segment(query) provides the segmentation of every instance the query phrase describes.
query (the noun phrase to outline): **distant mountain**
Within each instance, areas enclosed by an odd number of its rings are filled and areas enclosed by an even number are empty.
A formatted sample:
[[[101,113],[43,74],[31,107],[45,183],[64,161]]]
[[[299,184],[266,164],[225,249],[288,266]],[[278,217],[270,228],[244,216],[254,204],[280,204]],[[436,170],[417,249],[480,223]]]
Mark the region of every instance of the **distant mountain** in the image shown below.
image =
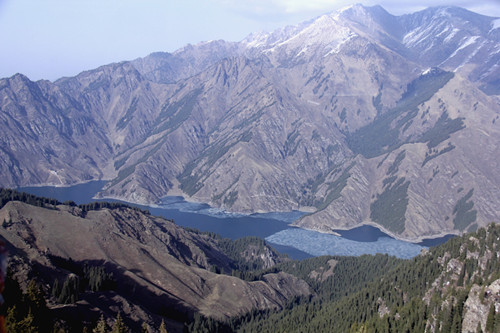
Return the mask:
[[[379,6],[369,7],[354,5],[301,24],[266,33],[252,34],[239,43],[216,41],[187,46],[173,53],[155,53],[142,59],[108,65],[51,83],[47,81],[32,82],[20,75],[0,80],[0,125],[4,134],[0,139],[1,169],[0,185],[69,184],[95,179],[111,180],[99,195],[143,203],[151,203],[166,195],[180,195],[232,211],[242,212],[304,210],[311,213],[297,222],[298,226],[329,232],[337,228],[348,228],[364,223],[374,223],[396,237],[412,240],[474,229],[500,219],[500,201],[496,199],[500,186],[500,174],[496,171],[500,140],[500,68],[500,21],[455,7],[437,7],[402,16],[393,16]]]

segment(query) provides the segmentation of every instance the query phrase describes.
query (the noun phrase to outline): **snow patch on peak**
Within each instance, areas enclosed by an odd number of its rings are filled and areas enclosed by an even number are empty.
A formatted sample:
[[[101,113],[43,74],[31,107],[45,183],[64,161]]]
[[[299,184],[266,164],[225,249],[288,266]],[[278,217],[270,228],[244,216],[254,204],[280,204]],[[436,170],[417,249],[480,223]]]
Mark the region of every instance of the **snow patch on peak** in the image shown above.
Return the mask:
[[[439,7],[436,13],[436,16],[439,17],[451,17],[449,10],[452,7]]]
[[[444,42],[447,43],[451,41],[452,41],[452,39],[456,36],[459,31],[460,33],[460,30],[456,28],[453,28],[452,32],[444,39]]]
[[[367,8],[360,4],[356,4],[340,9],[337,13],[338,18],[340,16],[363,24],[369,26],[372,21],[373,21],[373,17],[371,13],[367,9]]]
[[[325,57],[331,54],[335,54],[339,53],[343,45],[344,45],[348,42],[359,35],[356,34],[351,31],[345,31],[346,33],[342,39],[337,39],[336,43],[332,43],[330,44],[331,50],[323,56]]]
[[[456,50],[450,55],[448,59],[452,58],[457,55],[460,51],[473,44],[476,43],[477,40],[480,39],[480,36],[472,36],[467,38],[466,38]]]
[[[443,73],[443,70],[438,67],[430,67],[422,72],[421,76],[435,75],[438,74]]]
[[[491,26],[492,24],[492,27],[490,31],[500,28],[500,19],[495,19],[497,20],[492,21]]]
[[[270,35],[269,33],[262,31],[261,32],[253,33],[243,40],[243,43],[248,47],[257,47],[265,45]]]
[[[430,68],[426,69],[425,71],[423,71],[421,75],[424,76],[430,74],[434,71],[434,68]]]
[[[302,48],[314,45],[329,45],[334,44],[336,45],[341,42],[350,37],[352,33],[350,29],[343,25],[332,17],[327,15],[323,15],[307,27],[287,40],[283,41],[279,46],[285,45]]]

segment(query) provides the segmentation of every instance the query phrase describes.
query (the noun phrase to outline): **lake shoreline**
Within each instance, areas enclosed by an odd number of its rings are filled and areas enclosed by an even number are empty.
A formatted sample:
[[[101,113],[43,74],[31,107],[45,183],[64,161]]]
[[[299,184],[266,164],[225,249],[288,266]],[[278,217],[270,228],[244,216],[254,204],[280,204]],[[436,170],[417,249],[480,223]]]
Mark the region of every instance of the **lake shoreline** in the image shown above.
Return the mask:
[[[458,236],[458,234],[448,233],[441,233],[436,235],[424,236],[413,238],[402,237],[388,230],[382,226],[372,221],[365,221],[348,228],[340,227],[331,229],[331,231],[319,230],[312,228],[308,228],[294,225],[292,221],[289,226],[295,228],[327,234],[329,234],[342,237],[341,231],[351,231],[365,226],[369,226],[377,229],[389,237],[398,240],[418,245],[423,243],[437,241],[442,238]],[[181,195],[175,195],[173,196],[166,196],[160,199],[162,200],[169,198],[180,198],[179,203],[184,202],[190,204],[205,205],[214,210],[217,210],[223,216],[220,218],[232,217],[247,216],[249,217],[268,214],[289,214],[295,212],[300,212],[306,214],[310,212],[294,211],[283,211],[261,212],[248,213],[242,212],[232,212],[224,210],[220,208],[210,206],[209,203],[195,201],[191,201],[187,198]],[[119,197],[106,196],[98,199],[101,200],[115,200],[133,204],[162,209],[164,206],[160,204],[143,204],[129,201],[118,198]],[[217,217],[218,216],[202,213],[204,212],[199,212],[201,214]],[[198,213],[194,211],[191,213]]]
[[[194,200],[190,197],[186,197],[185,194],[176,192],[175,195],[170,195],[162,197],[158,203],[131,201],[119,196],[96,196],[109,180],[89,180],[69,185],[53,184],[45,185],[41,184],[19,187],[17,189],[30,188],[40,188],[51,187],[59,189],[67,189],[77,186],[83,186],[102,185],[91,198],[93,201],[100,201],[113,200],[133,205],[138,205],[155,209],[170,209],[161,203],[168,198],[179,198],[175,203],[193,205],[206,206],[205,210],[209,210],[214,213],[210,214],[200,210],[185,210],[189,212],[220,218],[255,217],[260,217],[268,215],[291,214],[297,212],[304,214],[311,213],[307,211],[278,211],[266,212],[262,211],[249,213],[250,212],[233,212],[212,206],[208,203]],[[342,231],[351,231],[361,227],[368,226],[376,228],[381,232],[394,239],[415,244],[432,243],[441,239],[457,236],[457,233],[445,232],[433,235],[428,235],[417,237],[403,237],[394,233],[380,225],[372,221],[365,221],[349,227],[334,227],[329,231],[293,225],[296,220],[290,222],[289,226],[300,229],[339,236],[341,236]],[[282,218],[277,220],[284,221]]]
[[[176,224],[184,227],[193,228],[206,232],[214,232],[225,238],[235,239],[248,236],[253,236],[265,239],[279,246],[288,254],[297,259],[310,255],[326,254],[333,255],[359,255],[372,253],[373,249],[377,248],[379,252],[397,256],[404,252],[407,258],[418,254],[415,247],[424,248],[427,244],[418,244],[396,237],[379,226],[373,223],[361,223],[352,228],[333,229],[327,232],[295,226],[294,223],[308,212],[295,211],[256,213],[235,213],[212,207],[207,203],[190,200],[181,195],[167,196],[155,203],[142,203],[124,200],[118,196],[111,196],[101,197],[97,195],[107,181],[92,181],[72,186],[59,187],[53,186],[38,186],[18,188],[19,190],[40,196],[52,197],[62,202],[67,201],[73,201],[78,204],[84,204],[97,201],[119,202],[144,209],[149,210],[152,215],[174,220]],[[332,253],[322,253],[321,247],[332,249]],[[344,248],[335,246],[335,243],[344,244]],[[301,235],[305,235],[306,239],[300,240]],[[320,244],[315,240],[321,240],[321,246],[315,249]],[[309,244],[303,244],[307,240],[313,243]],[[442,242],[438,237],[435,242]],[[397,247],[402,250],[393,250]],[[293,239],[295,234],[298,238]],[[331,236],[336,238],[324,237]]]

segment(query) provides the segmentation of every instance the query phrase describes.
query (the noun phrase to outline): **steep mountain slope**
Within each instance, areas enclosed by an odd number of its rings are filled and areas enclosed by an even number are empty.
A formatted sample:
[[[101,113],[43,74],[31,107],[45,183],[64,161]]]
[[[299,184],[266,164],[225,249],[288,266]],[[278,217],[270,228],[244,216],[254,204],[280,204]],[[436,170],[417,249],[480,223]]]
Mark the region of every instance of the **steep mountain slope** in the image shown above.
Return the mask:
[[[114,170],[109,168],[113,154],[113,149],[106,130],[102,127],[100,118],[85,110],[76,98],[47,81],[32,82],[24,76],[19,74],[7,79],[0,80],[0,98],[2,102],[0,117],[2,131],[0,149],[2,163],[0,163],[2,185],[14,187],[23,184],[65,184],[88,180],[113,177]]]
[[[37,207],[27,203],[8,200],[0,211],[0,220],[4,221],[0,233],[10,253],[10,268],[24,284],[34,277],[45,286],[45,294],[55,294],[54,279],[66,280],[79,271],[73,268],[82,263],[104,267],[114,275],[116,286],[109,291],[97,294],[89,291],[79,294],[80,301],[73,305],[74,313],[79,313],[82,321],[96,321],[99,310],[114,317],[117,308],[139,326],[142,320],[158,326],[160,318],[165,316],[174,322],[186,320],[195,312],[220,319],[242,314],[255,309],[282,308],[288,300],[296,296],[309,294],[309,287],[305,282],[285,273],[265,274],[257,281],[249,282],[227,275],[214,273],[214,271],[229,273],[236,267],[234,261],[223,250],[220,238],[185,230],[170,221],[152,216],[129,207],[101,208],[106,206],[75,206],[42,204],[46,207]],[[278,260],[272,251],[262,251],[250,243],[247,250],[262,258],[262,268]],[[255,262],[245,251],[236,256],[246,256],[239,260]],[[52,304],[52,312],[59,313],[60,305]],[[65,311],[71,313],[67,305]]]
[[[3,155],[1,184],[11,186],[33,184],[68,184],[91,179],[111,180],[99,195],[143,203],[157,202],[162,196],[176,194],[236,212],[304,210],[312,213],[299,221],[296,225],[328,232],[336,228],[348,228],[364,223],[374,223],[397,237],[415,240],[420,238],[472,230],[499,218],[500,202],[496,200],[500,182],[496,167],[500,137],[499,128],[498,69],[500,44],[497,20],[453,7],[438,7],[399,17],[387,13],[383,8],[355,5],[301,24],[266,33],[253,34],[239,43],[214,41],[186,47],[172,54],[156,53],[144,58],[105,66],[54,82],[21,80],[18,76],[0,81],[0,108],[6,135],[0,147]],[[41,127],[55,130],[45,136],[25,134],[34,118],[45,114],[54,121],[37,120]],[[80,119],[85,119],[77,133],[57,123],[79,124]],[[22,117],[24,110],[32,110],[32,118]]]
[[[411,53],[413,58],[425,65],[438,66],[444,69],[457,72],[473,81],[479,83],[483,91],[489,94],[500,94],[498,85],[500,77],[500,55],[498,46],[500,41],[500,32],[498,24],[498,18],[487,17],[473,13],[457,7],[438,7],[428,9],[413,15],[405,15],[398,19],[404,28],[403,44]]]
[[[322,211],[301,220],[297,225],[317,228],[328,231],[330,226],[350,227],[363,220],[376,222],[390,232],[413,239],[426,234],[435,234],[440,230],[445,232],[475,228],[476,222],[496,220],[499,207],[495,200],[479,199],[494,196],[498,189],[498,175],[494,172],[498,153],[498,127],[489,125],[497,118],[496,106],[478,91],[470,95],[471,90],[470,83],[458,77],[454,77],[443,86],[440,91],[427,101],[404,109],[397,107],[368,125],[353,133],[350,142],[352,149],[360,153],[356,165],[341,177],[343,183],[335,183],[338,198]],[[433,75],[447,76],[447,73],[423,75]]]

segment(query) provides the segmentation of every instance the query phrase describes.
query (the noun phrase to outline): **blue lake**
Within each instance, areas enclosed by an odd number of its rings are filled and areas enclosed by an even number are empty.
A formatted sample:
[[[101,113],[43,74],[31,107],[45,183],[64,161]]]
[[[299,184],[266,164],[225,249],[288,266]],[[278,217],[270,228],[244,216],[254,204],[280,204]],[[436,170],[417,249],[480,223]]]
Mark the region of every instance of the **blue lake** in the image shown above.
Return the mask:
[[[441,243],[448,239],[446,237],[417,244],[410,243],[393,239],[376,228],[371,226],[366,226],[344,231],[338,230],[339,236],[291,227],[290,223],[301,217],[304,213],[296,211],[281,213],[282,212],[259,214],[235,214],[212,208],[208,204],[187,202],[181,197],[167,197],[153,207],[132,204],[149,210],[151,214],[172,219],[179,225],[217,233],[224,237],[235,239],[247,236],[256,236],[265,239],[280,252],[288,254],[291,258],[300,259],[322,255],[351,255],[358,256],[364,254],[386,253],[402,258],[410,258],[418,255],[423,248]],[[105,181],[94,181],[88,183],[67,187],[24,187],[17,190],[41,196],[54,198],[62,202],[70,200],[80,204],[97,201],[91,198],[104,186]],[[118,201],[106,199],[104,201]]]

